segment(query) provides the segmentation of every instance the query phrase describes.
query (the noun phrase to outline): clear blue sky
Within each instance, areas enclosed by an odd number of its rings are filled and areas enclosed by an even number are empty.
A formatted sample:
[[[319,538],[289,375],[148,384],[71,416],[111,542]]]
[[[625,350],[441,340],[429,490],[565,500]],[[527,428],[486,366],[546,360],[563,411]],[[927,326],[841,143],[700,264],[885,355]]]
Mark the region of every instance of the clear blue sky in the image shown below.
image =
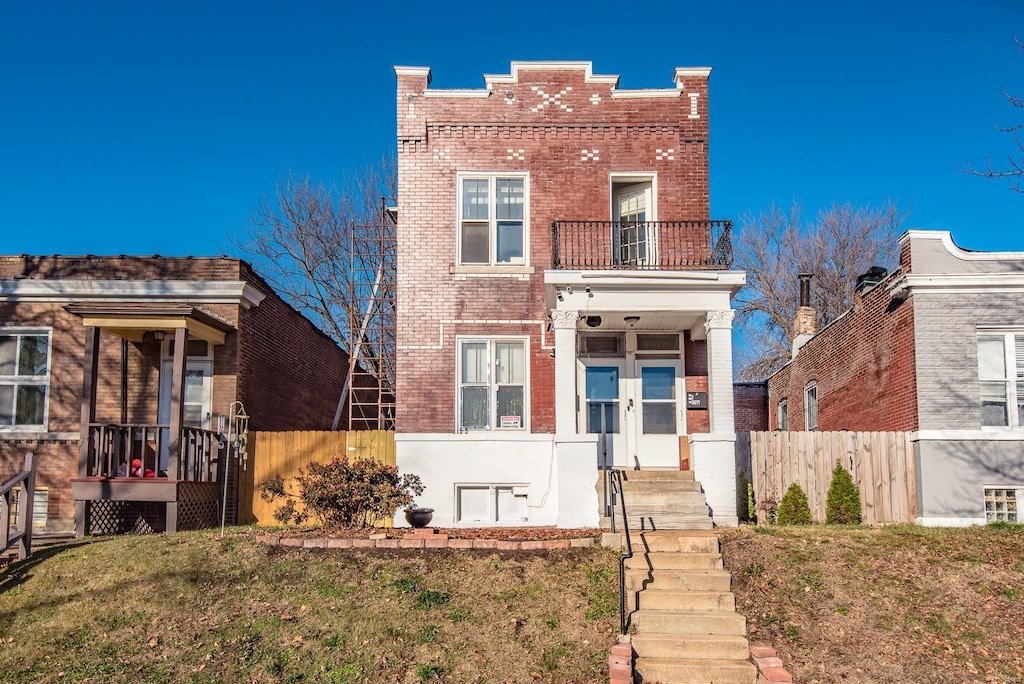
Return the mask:
[[[675,66],[710,66],[711,193],[714,218],[737,218],[744,212],[799,199],[810,213],[834,201],[877,203],[892,197],[911,210],[912,227],[949,229],[962,247],[993,250],[1024,250],[1024,198],[1001,183],[963,175],[956,166],[1014,152],[1013,140],[993,128],[1024,120],[1002,97],[1001,88],[1024,96],[1024,58],[1012,38],[1024,35],[1024,0],[830,3],[826,2],[572,2],[521,0],[515,3],[298,1],[56,2],[6,2],[0,25],[0,253],[209,255],[230,251],[230,235],[244,228],[257,201],[287,172],[327,179],[371,162],[395,145],[394,64],[433,67],[433,87],[483,87],[482,73],[507,73],[511,59],[592,59],[596,73],[621,74],[620,87],[670,87]]]

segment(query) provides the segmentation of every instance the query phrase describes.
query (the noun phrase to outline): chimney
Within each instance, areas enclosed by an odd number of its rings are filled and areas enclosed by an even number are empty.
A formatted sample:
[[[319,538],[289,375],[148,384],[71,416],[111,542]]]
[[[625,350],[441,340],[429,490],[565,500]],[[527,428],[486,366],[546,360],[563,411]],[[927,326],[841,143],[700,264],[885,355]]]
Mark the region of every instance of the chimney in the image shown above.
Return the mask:
[[[815,309],[810,305],[810,282],[812,278],[812,273],[802,273],[798,275],[799,281],[800,296],[799,305],[794,318],[792,348],[791,357],[795,358],[800,348],[818,332],[816,313]]]

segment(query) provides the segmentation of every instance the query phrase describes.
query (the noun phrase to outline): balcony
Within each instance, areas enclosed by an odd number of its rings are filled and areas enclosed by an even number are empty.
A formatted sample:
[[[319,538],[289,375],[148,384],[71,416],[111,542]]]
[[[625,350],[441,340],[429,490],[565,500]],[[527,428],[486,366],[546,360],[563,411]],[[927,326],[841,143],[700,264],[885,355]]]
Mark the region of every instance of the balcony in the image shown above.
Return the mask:
[[[732,222],[728,220],[621,222],[609,221],[556,221],[552,223],[552,268],[558,270],[699,270],[729,269],[734,261],[731,238]]]

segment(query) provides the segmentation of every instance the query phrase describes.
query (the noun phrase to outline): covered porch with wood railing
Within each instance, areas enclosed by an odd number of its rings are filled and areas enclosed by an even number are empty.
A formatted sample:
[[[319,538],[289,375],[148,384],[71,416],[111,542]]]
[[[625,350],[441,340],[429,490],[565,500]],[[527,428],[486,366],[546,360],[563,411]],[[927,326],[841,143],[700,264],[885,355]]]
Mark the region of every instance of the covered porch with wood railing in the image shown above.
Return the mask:
[[[223,344],[229,325],[189,305],[82,305],[67,306],[68,311],[81,316],[86,327],[81,416],[81,435],[78,476],[72,480],[72,494],[76,508],[76,531],[78,535],[131,531],[175,531],[213,526],[219,523],[221,489],[226,449],[219,432],[186,423],[184,397],[187,342],[191,336],[215,345]],[[144,423],[97,421],[97,407],[101,330],[138,343],[158,332],[173,335],[169,390],[169,421]]]

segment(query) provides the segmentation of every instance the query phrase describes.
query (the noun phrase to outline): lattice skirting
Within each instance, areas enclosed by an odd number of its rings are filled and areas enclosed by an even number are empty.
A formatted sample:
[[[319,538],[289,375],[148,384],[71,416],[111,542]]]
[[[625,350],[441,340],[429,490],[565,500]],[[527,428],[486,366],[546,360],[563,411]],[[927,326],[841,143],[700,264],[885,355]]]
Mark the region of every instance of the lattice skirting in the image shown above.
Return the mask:
[[[99,535],[134,533],[143,534],[167,531],[166,503],[108,500],[89,501],[89,527],[86,534]],[[178,491],[178,502],[177,531],[208,528],[219,525],[221,511],[219,489],[214,483],[180,483]]]
[[[89,502],[89,528],[86,532],[91,535],[100,535],[134,533],[142,534],[166,531],[166,506],[162,503],[110,500],[97,500]]]

